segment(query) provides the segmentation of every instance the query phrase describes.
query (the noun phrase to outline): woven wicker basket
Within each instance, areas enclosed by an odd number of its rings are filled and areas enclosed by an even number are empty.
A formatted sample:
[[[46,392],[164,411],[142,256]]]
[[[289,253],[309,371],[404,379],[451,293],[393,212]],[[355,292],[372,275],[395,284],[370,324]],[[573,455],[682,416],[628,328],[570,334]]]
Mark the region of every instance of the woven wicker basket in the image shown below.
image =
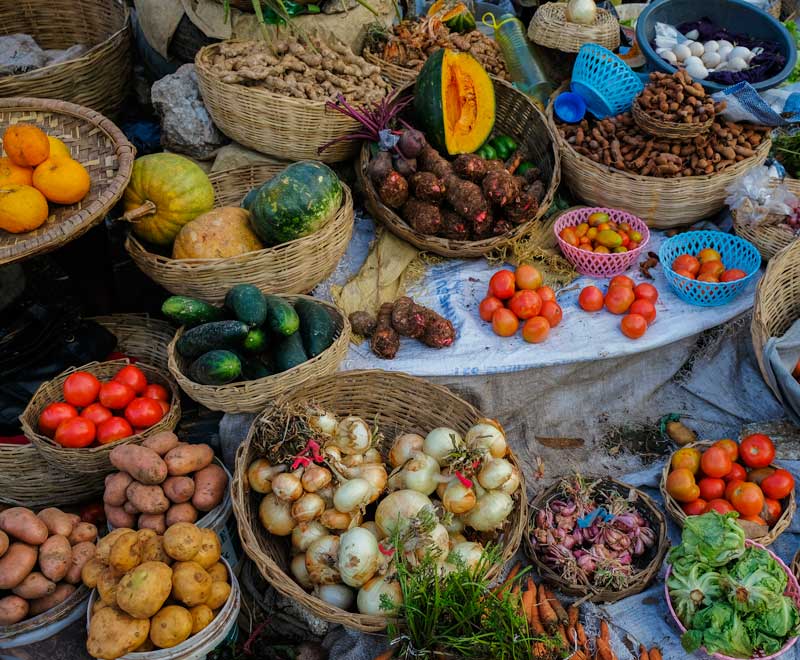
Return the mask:
[[[313,381],[336,371],[348,352],[351,330],[349,322],[342,312],[331,303],[307,296],[289,295],[279,295],[290,302],[303,298],[324,306],[331,315],[339,331],[332,345],[317,356],[287,371],[255,380],[236,382],[220,386],[202,385],[191,380],[185,375],[190,361],[182,357],[176,350],[176,344],[183,332],[183,328],[178,330],[168,347],[170,372],[184,392],[195,401],[212,410],[228,412],[260,412],[278,396],[293,391],[308,381]]]
[[[795,577],[800,580],[800,564],[800,549],[795,554],[791,562],[790,568]]]
[[[32,98],[0,99],[0,135],[10,125],[24,122],[39,125],[47,134],[60,138],[68,146],[73,157],[85,166],[91,177],[91,190],[81,202],[69,206],[51,205],[51,215],[41,227],[27,233],[13,234],[0,230],[0,265],[53,250],[76,238],[101,221],[122,195],[131,175],[135,150],[122,133],[112,122],[93,110],[66,102]]]
[[[61,100],[81,105],[110,116],[116,115],[130,89],[132,44],[129,11],[123,0],[26,0],[22,2],[5,2],[0,7],[0,35],[29,34],[43,49],[63,49],[80,43],[90,49],[78,58],[20,74],[0,77],[0,97],[33,97]]]
[[[418,69],[411,68],[393,64],[381,58],[370,51],[365,49],[361,56],[368,62],[381,68],[381,76],[394,87],[401,88],[416,80],[419,73]]]
[[[330,163],[346,160],[354,156],[358,147],[358,141],[343,142],[333,145],[320,155],[316,149],[329,141],[357,131],[361,124],[333,110],[326,109],[324,101],[303,100],[281,95],[259,88],[221,82],[211,70],[210,63],[221,44],[212,44],[197,52],[195,64],[201,95],[214,122],[224,134],[245,146],[268,155],[287,160],[315,159]]]
[[[35,658],[37,653],[23,649],[21,657],[14,654],[14,649],[30,645],[34,646],[35,642],[50,638],[82,617],[87,607],[87,602],[91,592],[84,584],[79,584],[74,592],[66,599],[54,607],[38,615],[8,626],[0,626],[0,652],[8,651],[3,657],[13,657]],[[61,487],[59,482],[50,486]]]
[[[549,2],[539,6],[528,28],[528,38],[538,45],[570,53],[577,53],[585,43],[594,43],[614,51],[620,46],[619,22],[611,13],[599,8],[593,25],[581,25],[566,20],[566,2]]]
[[[782,0],[773,0],[767,10],[770,15],[779,20],[780,20],[782,8]]]
[[[479,257],[504,244],[524,234],[529,227],[540,219],[551,206],[560,181],[560,165],[552,129],[547,123],[539,110],[529,98],[517,90],[509,83],[493,77],[496,103],[495,133],[512,136],[519,144],[527,160],[531,160],[541,170],[543,175],[549,182],[535,219],[517,226],[511,231],[500,236],[472,241],[451,240],[421,233],[414,230],[393,210],[383,204],[367,172],[370,154],[369,145],[365,143],[362,147],[360,162],[356,171],[365,199],[365,205],[373,217],[379,220],[393,233],[422,250],[448,257]]]
[[[708,132],[714,121],[714,117],[710,116],[705,122],[688,124],[675,122],[663,121],[652,116],[641,108],[637,100],[632,105],[631,112],[634,120],[639,128],[653,136],[680,140],[694,138]]]
[[[280,399],[277,403],[298,403],[310,401],[338,415],[358,415],[371,422],[375,420],[388,439],[398,432],[427,432],[435,427],[446,426],[463,433],[481,417],[479,411],[447,389],[405,374],[375,370],[343,372],[312,382]],[[259,498],[251,497],[246,476],[247,466],[256,458],[262,456],[264,447],[273,440],[261,432],[261,420],[267,419],[272,411],[268,409],[256,418],[245,441],[237,450],[236,467],[232,490],[234,512],[239,524],[239,532],[243,547],[268,582],[278,591],[322,619],[364,632],[377,632],[386,628],[386,618],[347,612],[326,603],[303,590],[288,573],[289,547],[288,539],[271,536],[262,526],[258,518]],[[502,561],[507,562],[516,553],[527,522],[527,502],[524,479],[520,483],[518,503],[500,538],[503,548]],[[489,577],[496,577],[502,567],[499,563]],[[508,458],[519,467],[514,454]]]
[[[180,398],[177,386],[166,374],[152,366],[142,362],[135,363],[145,374],[149,382],[163,385],[172,393],[170,410],[159,422],[141,433],[119,441],[98,447],[74,448],[63,448],[51,439],[37,432],[37,421],[40,413],[50,403],[63,400],[62,389],[63,383],[70,374],[79,370],[90,372],[102,381],[111,378],[124,366],[131,362],[127,359],[102,362],[94,362],[75,368],[68,369],[55,378],[42,384],[37,390],[20,418],[24,434],[34,445],[42,458],[51,465],[70,473],[83,473],[85,485],[94,487],[102,482],[105,475],[114,469],[109,460],[109,454],[114,447],[122,444],[139,443],[148,437],[162,431],[173,431],[181,417]]]
[[[764,260],[768,260],[798,238],[796,234],[784,227],[776,226],[783,218],[778,216],[767,216],[761,219],[760,223],[756,225],[738,222],[736,210],[732,214],[735,234],[754,244]],[[800,180],[786,178],[782,183],[794,194],[800,198]],[[775,185],[779,185],[776,180]]]
[[[756,525],[746,527],[745,530],[749,538],[765,546],[769,546],[785,531],[789,528],[796,509],[796,504],[794,490],[790,495],[781,502],[783,510],[782,515],[769,531],[763,536],[751,536],[751,530],[757,530]],[[665,462],[659,487],[664,502],[664,506],[670,516],[681,528],[687,516],[679,504],[666,490],[666,481],[670,472],[671,458]],[[703,450],[713,445],[713,441],[702,441],[685,445],[685,447],[694,447]],[[775,468],[780,466],[770,465]]]
[[[167,348],[174,335],[174,328],[171,324],[164,320],[153,318],[146,314],[119,314],[115,315],[93,317],[89,319],[97,322],[117,337],[117,351],[164,371],[168,371],[168,355]]]
[[[611,486],[625,497],[632,497],[637,509],[653,527],[657,537],[655,546],[648,551],[646,566],[632,576],[631,583],[624,589],[617,591],[602,589],[589,585],[576,584],[568,581],[541,560],[536,549],[530,541],[530,528],[526,533],[524,539],[525,552],[535,566],[542,577],[558,587],[562,592],[579,598],[581,602],[614,602],[641,592],[657,575],[669,546],[666,520],[658,505],[645,493],[632,486],[608,477],[596,477],[586,476],[587,480],[601,479],[604,485]],[[529,526],[533,524],[533,517],[553,498],[560,496],[560,484],[556,483],[539,494],[530,505],[530,519]]]
[[[277,246],[223,259],[173,259],[150,252],[130,233],[126,241],[126,250],[142,272],[173,294],[190,296],[211,302],[221,302],[229,289],[238,283],[252,283],[266,293],[307,293],[332,273],[346,250],[352,234],[354,218],[352,195],[348,187],[342,183],[344,192],[342,204],[332,219],[320,230],[310,235]],[[216,206],[238,206],[244,196],[249,190],[283,169],[283,165],[265,163],[214,173],[209,177],[214,187]]]

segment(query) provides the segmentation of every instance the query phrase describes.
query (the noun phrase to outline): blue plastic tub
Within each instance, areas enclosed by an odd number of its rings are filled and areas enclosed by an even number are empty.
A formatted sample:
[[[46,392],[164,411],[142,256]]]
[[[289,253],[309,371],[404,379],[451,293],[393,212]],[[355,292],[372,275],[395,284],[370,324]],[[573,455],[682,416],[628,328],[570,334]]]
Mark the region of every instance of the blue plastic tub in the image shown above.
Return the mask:
[[[656,54],[654,44],[656,23],[661,22],[677,26],[682,23],[697,20],[706,15],[712,22],[734,33],[745,34],[751,37],[776,42],[787,61],[781,72],[777,75],[753,85],[757,90],[764,90],[777,86],[789,76],[795,65],[797,56],[794,40],[782,24],[764,11],[742,0],[658,0],[646,7],[639,17],[636,24],[636,39],[650,69],[671,73],[677,70]],[[713,92],[725,89],[724,85],[709,81],[698,81],[708,90]]]

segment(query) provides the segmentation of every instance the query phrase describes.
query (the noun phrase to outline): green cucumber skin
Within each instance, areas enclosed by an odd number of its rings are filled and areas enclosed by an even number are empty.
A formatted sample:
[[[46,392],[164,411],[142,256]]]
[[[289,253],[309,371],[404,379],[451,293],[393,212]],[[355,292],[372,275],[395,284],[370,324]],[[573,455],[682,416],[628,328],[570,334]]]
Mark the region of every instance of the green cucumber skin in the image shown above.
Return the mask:
[[[224,319],[223,310],[215,306],[200,300],[185,296],[176,296],[168,297],[163,303],[161,310],[165,317],[177,325],[183,325],[189,327]]]
[[[235,317],[239,320],[251,326],[259,326],[263,324],[267,317],[267,305],[263,294],[255,285],[249,284],[238,284],[231,288],[226,295],[225,300],[225,306],[232,311]]]
[[[241,321],[231,320],[208,323],[186,330],[178,340],[176,346],[178,353],[185,357],[194,358],[215,349],[238,348],[249,332],[249,326]]]
[[[188,371],[189,376],[193,381],[205,385],[224,385],[237,379],[241,375],[242,365],[240,359],[236,354],[229,350],[210,350],[203,354],[192,363]]]
[[[290,303],[276,296],[268,295],[265,298],[268,309],[267,325],[271,331],[277,334],[285,336],[289,336],[295,333],[299,329],[300,321],[297,313]]]
[[[294,305],[295,310],[300,320],[300,331],[305,351],[310,358],[316,357],[332,345],[335,338],[337,329],[330,314],[324,306],[318,303],[300,298]]]
[[[242,380],[257,380],[274,374],[267,365],[257,356],[239,356],[241,361]]]
[[[260,328],[252,328],[244,339],[242,344],[244,349],[245,350],[251,353],[260,353],[266,350],[268,342],[267,332]]]
[[[298,332],[283,338],[279,342],[275,347],[272,358],[275,369],[278,373],[286,371],[303,363],[309,359],[305,352],[300,334]]]

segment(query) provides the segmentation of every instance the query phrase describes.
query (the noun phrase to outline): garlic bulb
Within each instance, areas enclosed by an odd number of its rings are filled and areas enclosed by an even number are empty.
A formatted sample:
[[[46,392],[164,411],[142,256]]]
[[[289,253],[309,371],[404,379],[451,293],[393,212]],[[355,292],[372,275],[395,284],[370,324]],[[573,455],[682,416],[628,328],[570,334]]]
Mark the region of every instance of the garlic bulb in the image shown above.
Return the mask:
[[[719,47],[718,52],[721,58],[721,61],[724,62],[728,59],[733,48],[731,45],[724,42],[719,42]]]
[[[744,59],[740,57],[730,58],[727,63],[726,68],[731,71],[736,72],[741,71],[747,68],[748,66]]]
[[[597,8],[594,0],[569,0],[565,13],[565,17],[568,22],[584,25],[591,25],[595,22],[597,15]]]
[[[688,44],[688,46],[692,56],[700,57],[704,54],[705,50],[703,44],[695,41]]]
[[[720,47],[719,43],[714,40],[710,40],[704,43],[704,49],[706,53],[711,52],[718,52]]]
[[[699,36],[699,32],[696,28],[686,33],[686,38],[691,40],[695,40],[700,37]]]
[[[702,80],[708,77],[708,71],[699,57],[692,56],[687,58],[684,64],[687,73],[695,80]]]
[[[670,64],[674,66],[678,63],[677,57],[674,52],[668,49],[658,49],[657,53],[666,61]]]
[[[701,58],[702,62],[707,69],[714,69],[720,64],[721,60],[719,53],[715,51],[707,52]]]
[[[754,57],[754,53],[749,49],[745,47],[739,46],[735,46],[731,51],[729,55],[730,60],[737,58],[741,58],[745,62],[749,64],[750,60]]]
[[[678,62],[682,62],[691,56],[691,52],[689,48],[684,44],[676,44],[672,49],[673,53],[677,59]]]

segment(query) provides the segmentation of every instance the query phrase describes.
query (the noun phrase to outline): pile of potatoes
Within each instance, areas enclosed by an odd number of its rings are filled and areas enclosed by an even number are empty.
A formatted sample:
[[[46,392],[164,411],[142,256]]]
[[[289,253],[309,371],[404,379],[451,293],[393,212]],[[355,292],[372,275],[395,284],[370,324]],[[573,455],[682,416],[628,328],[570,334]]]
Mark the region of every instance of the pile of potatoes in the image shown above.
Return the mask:
[[[126,654],[176,646],[208,626],[231,595],[226,566],[221,561],[221,542],[215,531],[196,527],[193,523],[181,522],[169,527],[162,536],[151,530],[116,529],[98,542],[96,556],[83,567],[82,580],[87,587],[96,588],[99,599],[94,603],[88,632],[87,649],[91,656],[105,660],[113,660]]]
[[[201,514],[212,510],[223,500],[228,483],[227,473],[218,465],[213,463],[214,453],[209,445],[181,443],[172,432],[161,432],[148,438],[140,445],[129,444],[116,447],[110,453],[111,463],[120,471],[107,476],[105,481],[104,506],[108,522],[115,528],[151,529],[160,534],[177,522],[195,523]]]
[[[61,603],[74,593],[81,580],[83,566],[94,557],[97,528],[93,524],[81,521],[79,515],[66,513],[56,508],[46,508],[36,514],[27,507],[11,507],[0,512],[0,626],[11,625],[43,613]]]

